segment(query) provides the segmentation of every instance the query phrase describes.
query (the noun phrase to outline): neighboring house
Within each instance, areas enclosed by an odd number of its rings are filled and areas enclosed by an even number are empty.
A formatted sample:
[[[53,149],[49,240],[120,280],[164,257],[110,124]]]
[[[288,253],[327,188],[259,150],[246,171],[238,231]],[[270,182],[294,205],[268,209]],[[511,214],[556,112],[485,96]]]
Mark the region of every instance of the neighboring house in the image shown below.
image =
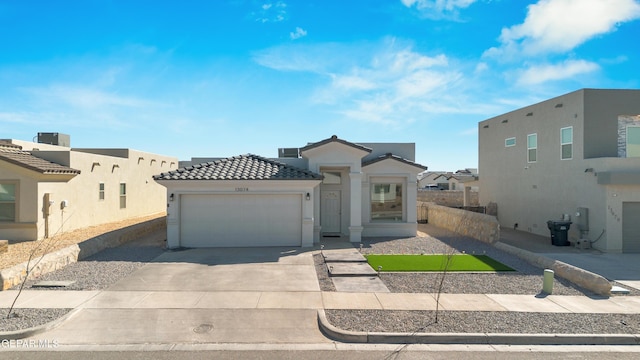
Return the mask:
[[[426,189],[431,190],[435,187],[442,190],[464,190],[465,184],[472,183],[478,179],[477,169],[466,168],[468,169],[459,170],[454,173],[441,171],[442,172],[425,172],[419,175],[418,185],[419,189]],[[477,184],[474,182],[472,190],[477,191]]]
[[[417,194],[416,175],[427,168],[414,162],[415,145],[411,143],[351,143],[335,136],[297,149],[293,148],[280,153],[288,157],[269,159],[254,155],[245,155],[208,161],[202,158],[199,163],[155,176],[157,182],[166,187],[169,201],[167,239],[169,247],[311,246],[325,236],[348,237],[350,242],[360,242],[363,236],[415,236],[417,231],[416,198]]]
[[[570,242],[590,243],[595,248],[610,252],[640,252],[640,90],[617,90],[583,89],[479,122],[479,163],[481,188],[480,199],[482,205],[492,202],[497,203],[498,219],[501,225],[548,236],[547,220],[570,219],[573,223],[568,234]]]
[[[170,157],[127,149],[72,149],[68,147],[14,140],[0,140],[0,239],[19,241],[43,239],[59,233],[100,224],[164,212],[166,208],[166,190],[152,180],[152,175],[177,168],[177,158]]]

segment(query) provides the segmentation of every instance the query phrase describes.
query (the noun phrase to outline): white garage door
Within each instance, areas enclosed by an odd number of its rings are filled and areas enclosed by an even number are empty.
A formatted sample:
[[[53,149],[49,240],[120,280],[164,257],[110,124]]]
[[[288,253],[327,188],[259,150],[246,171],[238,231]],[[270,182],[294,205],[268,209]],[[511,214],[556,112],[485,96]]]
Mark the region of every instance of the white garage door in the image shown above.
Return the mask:
[[[301,195],[263,194],[218,194],[214,195],[181,195],[181,246],[188,247],[237,247],[260,246],[301,246],[302,233],[302,199]]]

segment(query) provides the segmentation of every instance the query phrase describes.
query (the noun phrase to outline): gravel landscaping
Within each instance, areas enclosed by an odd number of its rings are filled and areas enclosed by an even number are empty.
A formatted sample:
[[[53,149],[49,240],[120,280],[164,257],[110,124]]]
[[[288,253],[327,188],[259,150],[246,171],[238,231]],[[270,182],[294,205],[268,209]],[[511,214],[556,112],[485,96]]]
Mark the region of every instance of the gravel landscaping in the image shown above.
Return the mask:
[[[438,324],[434,322],[435,311],[348,310],[325,310],[328,321],[333,325],[343,330],[386,332],[480,333],[611,334],[640,334],[640,314],[586,314],[564,313],[494,312],[440,311]],[[520,258],[497,249],[490,245],[431,226],[422,224],[418,228],[430,236],[399,239],[363,239],[362,254],[447,254],[452,253],[485,254],[516,270],[516,272],[494,273],[446,273],[442,293],[473,294],[540,294],[542,286],[543,270],[529,264]],[[435,293],[442,273],[383,273],[379,277],[392,293]],[[561,278],[556,277],[553,291],[553,295],[574,295],[597,296],[591,292]],[[322,291],[335,291],[320,256],[316,255],[315,260],[320,284]],[[638,296],[640,291],[631,288],[631,295]]]
[[[104,290],[121,279],[129,275],[164,252],[164,243],[165,235],[164,230],[143,238],[136,240],[119,247],[106,249],[81,261],[67,265],[65,268],[49,273],[25,283],[24,289],[47,291],[48,290]],[[0,309],[0,332],[24,329],[50,322],[68,313],[71,309],[40,309],[22,308],[14,309],[10,318],[6,319],[7,309]],[[67,287],[33,288],[34,283],[46,280],[71,280],[76,282]],[[19,289],[15,286],[12,290]]]
[[[45,309],[21,308],[19,309],[14,309],[8,319],[7,316],[8,309],[0,309],[0,331],[4,332],[20,330],[26,329],[45,324],[55,320],[63,316],[73,309]]]
[[[325,310],[328,322],[339,328],[352,331],[395,332],[412,333],[416,332],[429,333],[519,333],[542,334],[636,334],[640,333],[640,314],[584,314],[562,313],[492,312],[444,311],[438,313],[438,323],[434,323],[435,311],[396,311],[374,310]]]

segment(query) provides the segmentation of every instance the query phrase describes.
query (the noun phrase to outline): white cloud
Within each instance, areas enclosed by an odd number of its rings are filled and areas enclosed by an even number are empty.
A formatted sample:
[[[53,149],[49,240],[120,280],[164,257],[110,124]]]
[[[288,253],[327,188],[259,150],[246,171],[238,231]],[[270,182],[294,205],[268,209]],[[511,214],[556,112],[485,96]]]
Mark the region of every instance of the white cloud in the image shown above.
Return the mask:
[[[260,10],[251,14],[255,19],[256,21],[264,23],[271,22],[279,22],[284,21],[287,17],[287,4],[282,1],[278,1],[274,3],[265,3],[260,6]]]
[[[135,97],[118,95],[117,93],[112,93],[97,89],[87,87],[70,85],[54,85],[46,88],[30,88],[24,90],[39,97],[41,101],[53,103],[54,102],[62,102],[77,108],[88,109],[94,109],[106,107],[141,107],[153,105],[152,102],[141,99]]]
[[[532,85],[552,81],[565,79],[573,77],[577,75],[588,73],[596,71],[600,68],[598,64],[582,60],[568,60],[560,64],[532,66],[525,70],[519,78],[518,83],[522,85]]]
[[[594,37],[614,31],[620,23],[634,20],[640,18],[640,3],[634,0],[540,0],[539,2],[528,6],[528,13],[523,23],[503,29],[499,38],[501,45],[488,50],[485,55],[489,56],[510,58],[519,56],[519,54],[530,55],[553,53],[563,53],[571,50]]]
[[[415,7],[423,16],[430,18],[454,18],[458,16],[460,9],[465,9],[477,1],[478,0],[401,0],[403,5],[409,8]]]
[[[293,41],[294,40],[298,39],[307,35],[307,31],[299,27],[296,27],[295,32],[290,32],[290,37]]]

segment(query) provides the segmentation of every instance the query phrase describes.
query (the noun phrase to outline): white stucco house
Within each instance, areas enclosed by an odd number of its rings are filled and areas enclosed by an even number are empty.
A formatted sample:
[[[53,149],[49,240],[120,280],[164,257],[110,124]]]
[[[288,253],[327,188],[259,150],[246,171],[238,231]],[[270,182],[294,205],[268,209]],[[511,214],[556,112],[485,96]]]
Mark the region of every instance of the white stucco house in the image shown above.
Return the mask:
[[[323,237],[340,237],[359,243],[363,237],[394,236],[404,237],[415,236],[417,231],[416,199],[417,195],[417,174],[427,169],[415,162],[415,143],[352,143],[333,136],[327,139],[289,150],[287,157],[269,159],[255,155],[244,155],[222,159],[199,159],[194,164],[154,176],[155,181],[167,188],[168,207],[167,212],[167,244],[168,248],[187,247],[299,246],[311,246]]]

